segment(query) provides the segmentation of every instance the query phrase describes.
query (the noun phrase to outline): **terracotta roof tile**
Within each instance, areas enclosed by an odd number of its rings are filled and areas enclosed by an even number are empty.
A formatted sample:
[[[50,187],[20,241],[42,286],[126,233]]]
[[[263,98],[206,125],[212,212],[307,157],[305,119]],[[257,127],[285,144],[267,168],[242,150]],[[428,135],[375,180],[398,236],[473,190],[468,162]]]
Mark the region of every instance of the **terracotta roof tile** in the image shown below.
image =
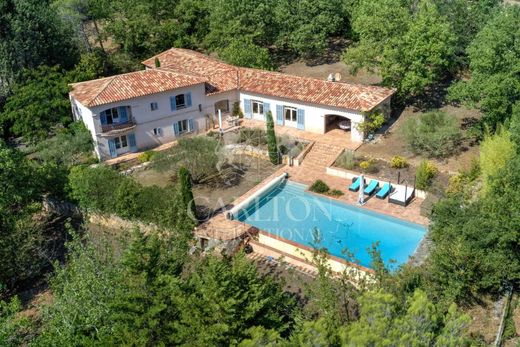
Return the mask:
[[[155,65],[155,58],[159,59],[161,68],[181,73],[186,73],[206,77],[208,81],[206,88],[207,94],[214,94],[231,90],[237,89],[238,83],[238,68],[234,66],[224,63],[207,55],[191,50],[176,48],[172,48],[142,62],[147,67],[152,69]]]
[[[201,53],[185,49],[173,48],[142,62],[148,67],[154,67],[156,56],[161,63],[161,67],[178,72],[190,73],[205,77],[209,80],[206,85],[206,93],[211,94],[234,89],[238,87],[243,91],[331,106],[361,111],[369,111],[393,94],[395,90],[376,86],[369,86],[327,81],[284,74],[276,72],[255,69],[239,68],[222,62]]]
[[[284,98],[298,100],[311,103],[338,107],[362,111],[370,111],[394,93],[394,90],[376,86],[368,86],[337,82],[331,82],[312,78],[308,78],[264,70],[240,68],[240,89],[247,92],[255,93]]]
[[[150,69],[94,80],[71,84],[72,90],[70,94],[83,105],[91,107],[129,99],[198,84],[208,81],[200,76],[196,76],[178,73],[161,69]]]
[[[239,89],[243,91],[325,105],[361,111],[370,111],[395,92],[391,89],[374,86],[369,86],[327,81],[284,74],[276,72],[254,69],[236,67],[225,63],[201,53],[185,49],[173,48],[142,62],[150,69],[101,79],[73,84],[72,96],[86,106],[94,106],[156,93],[205,82],[205,90],[208,95]],[[156,56],[161,64],[161,68],[154,68]]]

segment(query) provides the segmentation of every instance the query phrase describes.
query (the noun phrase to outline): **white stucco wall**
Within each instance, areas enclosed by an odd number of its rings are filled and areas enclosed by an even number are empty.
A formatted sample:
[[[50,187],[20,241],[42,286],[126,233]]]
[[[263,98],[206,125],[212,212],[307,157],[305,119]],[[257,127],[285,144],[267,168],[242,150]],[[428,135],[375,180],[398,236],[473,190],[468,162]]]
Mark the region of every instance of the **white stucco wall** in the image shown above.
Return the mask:
[[[287,99],[245,92],[240,92],[240,104],[243,111],[244,109],[244,99],[250,99],[269,103],[271,111],[276,124],[276,105],[292,107],[305,110],[305,131],[307,131],[321,134],[325,133],[325,115],[338,115],[350,119],[352,124],[351,136],[353,141],[357,141],[361,142],[363,139],[363,134],[356,130],[357,124],[363,121],[364,117],[361,112],[329,106],[314,104]]]
[[[193,86],[136,98],[124,101],[89,108],[79,103],[71,97],[72,109],[76,119],[84,122],[93,135],[97,155],[103,160],[110,158],[108,143],[108,137],[102,135],[100,113],[109,108],[121,106],[130,106],[129,116],[133,117],[137,127],[121,134],[135,133],[137,149],[141,151],[175,140],[175,136],[172,123],[187,119],[194,119],[195,133],[207,130],[210,125],[209,116],[214,116],[214,103],[221,100],[229,99],[230,111],[234,102],[238,100],[238,94],[237,90],[206,96],[204,83]],[[192,106],[172,111],[170,104],[170,96],[191,92]],[[157,110],[152,111],[150,105],[153,101],[159,105]],[[153,128],[161,128],[161,135],[157,136],[153,133]],[[128,152],[129,148],[117,150],[118,155]],[[77,105],[76,111],[74,105]]]
[[[102,160],[110,158],[108,147],[108,137],[102,135],[99,113],[109,108],[121,106],[130,106],[130,113],[136,124],[135,128],[126,132],[135,134],[137,147],[140,151],[173,141],[175,137],[172,123],[187,119],[193,119],[195,123],[195,132],[200,132],[209,129],[211,122],[210,118],[215,115],[215,103],[222,100],[228,100],[230,112],[234,102],[239,101],[241,107],[244,111],[244,99],[255,100],[270,103],[270,108],[276,123],[276,106],[279,105],[303,109],[305,113],[305,131],[321,134],[325,133],[327,115],[336,115],[350,119],[352,127],[351,132],[351,140],[361,142],[364,135],[357,130],[357,125],[365,119],[363,113],[347,109],[309,103],[259,94],[245,92],[234,90],[209,96],[205,94],[205,85],[202,83],[197,85],[166,92],[149,95],[115,103],[89,108],[70,97],[75,120],[82,120],[93,135],[96,152]],[[191,92],[192,106],[187,108],[172,111],[170,105],[170,96]],[[390,97],[377,107],[387,111],[389,110]],[[153,101],[159,105],[157,110],[152,111],[150,105]],[[162,133],[158,136],[153,133],[153,128],[161,128]],[[121,154],[130,149],[120,149],[117,154]],[[218,121],[215,116],[214,121]],[[263,116],[258,118],[263,120]]]
[[[98,157],[101,157],[101,153],[99,152],[98,143],[98,138],[96,135],[101,129],[96,128],[96,125],[94,119],[93,114],[89,108],[83,105],[71,96],[70,95],[70,99],[72,108],[73,117],[75,121],[81,121],[85,124],[86,128],[90,131],[92,136],[94,149]]]
[[[185,119],[193,119],[196,121],[195,128],[200,131],[205,129],[205,122],[203,118],[203,113],[199,111],[199,103],[203,102],[205,94],[204,87],[204,83],[186,88],[182,88],[171,91],[135,98],[121,102],[102,105],[91,109],[95,114],[94,118],[96,123],[100,124],[99,114],[104,110],[112,107],[125,106],[130,106],[130,114],[134,119],[136,126],[133,131],[135,135],[138,150],[148,149],[164,143],[170,142],[175,139],[173,128],[173,123]],[[170,97],[180,94],[185,94],[191,91],[192,106],[185,108],[172,111],[170,104]],[[104,155],[108,153],[108,139],[103,137],[100,142],[106,146]],[[162,128],[162,135],[156,137],[153,132],[154,128]],[[152,111],[150,105],[153,102],[157,102],[158,106],[157,110]]]

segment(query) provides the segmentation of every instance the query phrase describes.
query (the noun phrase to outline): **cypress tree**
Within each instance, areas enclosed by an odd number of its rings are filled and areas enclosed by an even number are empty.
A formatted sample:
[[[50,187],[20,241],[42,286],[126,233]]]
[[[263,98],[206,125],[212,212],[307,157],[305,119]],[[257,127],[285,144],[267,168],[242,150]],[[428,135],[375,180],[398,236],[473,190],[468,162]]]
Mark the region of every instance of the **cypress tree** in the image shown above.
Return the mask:
[[[268,148],[269,157],[271,162],[276,165],[279,164],[280,158],[278,151],[275,132],[274,127],[274,123],[271,111],[268,111],[266,117],[266,124],[267,130],[266,132]]]
[[[160,61],[157,56],[155,59],[155,67],[158,68],[161,66]]]
[[[188,169],[184,167],[180,167],[179,172],[179,188],[182,201],[188,215],[190,217],[195,220],[197,219],[196,207],[195,205],[194,198],[192,190],[192,182],[191,175]]]

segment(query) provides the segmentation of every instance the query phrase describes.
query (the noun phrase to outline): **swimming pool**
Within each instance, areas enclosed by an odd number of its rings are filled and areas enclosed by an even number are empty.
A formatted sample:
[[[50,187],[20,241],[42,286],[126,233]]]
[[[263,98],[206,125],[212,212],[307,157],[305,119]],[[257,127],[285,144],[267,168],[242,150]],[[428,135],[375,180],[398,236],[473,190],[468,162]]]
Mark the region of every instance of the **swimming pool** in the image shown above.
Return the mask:
[[[391,265],[390,260],[395,261],[396,266],[407,262],[409,256],[413,254],[426,232],[426,228],[420,225],[404,221],[385,215],[316,195],[311,193],[305,192],[306,186],[289,181],[285,181],[262,195],[249,206],[238,213],[237,219],[260,229],[300,244],[311,246],[314,240],[314,229],[319,229],[321,240],[321,246],[326,247],[330,254],[343,258],[343,250],[348,249],[363,266],[370,267],[371,259],[367,250],[373,243],[380,241],[379,249],[386,266]]]

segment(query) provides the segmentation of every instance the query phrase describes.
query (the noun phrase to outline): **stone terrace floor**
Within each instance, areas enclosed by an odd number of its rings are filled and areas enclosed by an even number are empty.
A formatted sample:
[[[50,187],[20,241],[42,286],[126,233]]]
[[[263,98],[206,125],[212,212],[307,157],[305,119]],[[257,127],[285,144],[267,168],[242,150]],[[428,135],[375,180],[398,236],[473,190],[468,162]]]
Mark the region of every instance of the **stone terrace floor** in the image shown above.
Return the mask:
[[[327,183],[331,189],[337,189],[343,191],[344,195],[334,199],[353,205],[357,205],[358,193],[348,191],[348,186],[352,184],[350,180],[337,177],[326,174],[326,167],[331,164],[343,148],[354,148],[344,146],[355,146],[348,137],[341,136],[342,141],[336,141],[337,134],[326,134],[322,135],[299,131],[295,129],[277,128],[277,134],[281,134],[281,129],[286,129],[286,133],[315,142],[314,146],[304,159],[302,165],[298,167],[283,166],[234,202],[234,206],[253,194],[267,183],[284,172],[289,173],[289,180],[307,185],[311,185],[315,180],[320,179]],[[367,199],[365,204],[362,208],[392,216],[396,218],[423,225],[428,225],[428,219],[420,215],[420,207],[423,200],[416,197],[407,207],[389,203],[387,199],[383,200],[373,197]],[[208,237],[217,233],[222,237],[225,233],[227,240],[249,230],[247,226],[240,222],[227,220],[223,214],[218,214],[207,222],[199,227],[196,234]],[[247,120],[242,124],[246,126],[260,126],[263,122]]]

